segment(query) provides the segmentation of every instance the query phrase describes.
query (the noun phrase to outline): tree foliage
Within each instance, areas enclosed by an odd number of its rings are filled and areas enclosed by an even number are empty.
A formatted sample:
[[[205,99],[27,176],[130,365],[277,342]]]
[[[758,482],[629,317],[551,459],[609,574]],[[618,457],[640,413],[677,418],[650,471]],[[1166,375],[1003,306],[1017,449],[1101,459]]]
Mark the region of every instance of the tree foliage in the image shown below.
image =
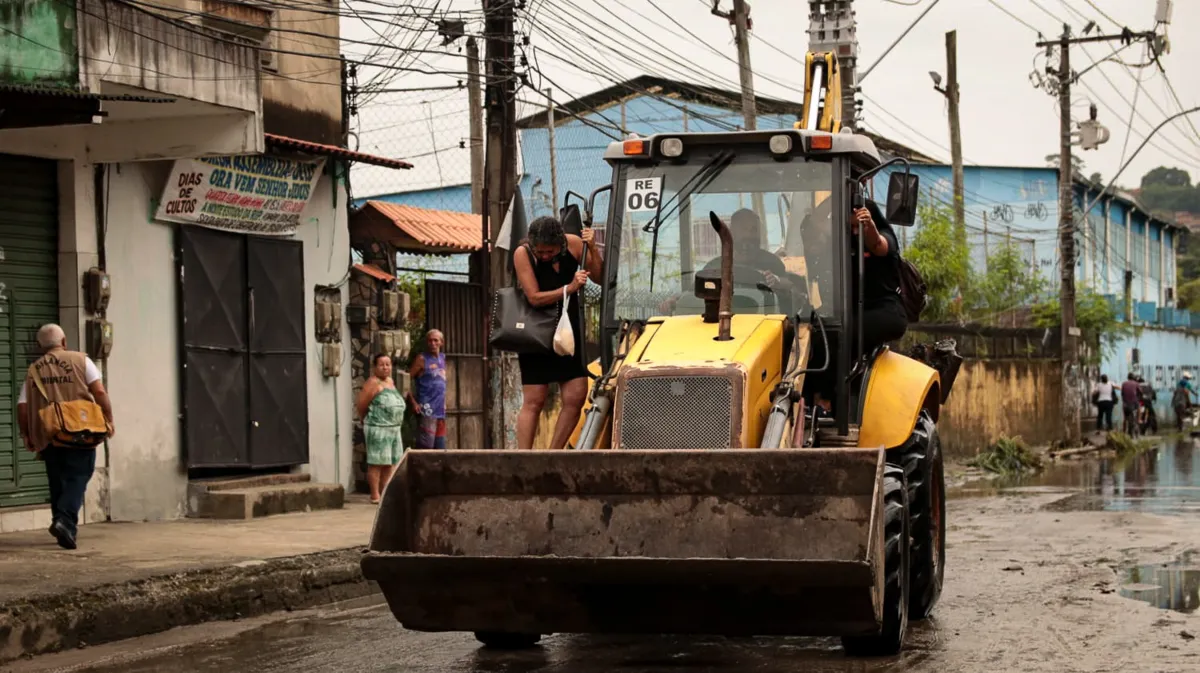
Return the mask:
[[[951,208],[942,204],[926,204],[921,207],[920,217],[921,225],[904,255],[919,269],[928,286],[929,303],[921,319],[927,322],[990,322],[1003,312],[1031,305],[1045,292],[1047,283],[1030,258],[1016,245],[1004,243],[987,257],[986,270],[980,271],[972,267],[970,249],[964,232],[956,232]]]
[[[1141,182],[1140,200],[1149,210],[1166,219],[1172,219],[1176,213],[1184,212],[1200,216],[1200,185],[1192,185],[1189,173],[1183,169],[1160,166],[1144,175]],[[1177,286],[1179,290],[1179,307],[1200,310],[1200,303],[1196,298],[1200,288],[1195,283],[1200,277],[1200,242],[1190,241],[1185,236],[1177,262]]]
[[[1006,242],[999,250],[988,257],[986,271],[982,274],[978,283],[978,308],[989,316],[1005,311],[1030,305],[1048,289],[1048,281],[1041,273],[1039,268],[1015,245]]]
[[[1141,187],[1144,189],[1154,186],[1169,187],[1191,187],[1192,183],[1189,173],[1185,170],[1177,168],[1171,168],[1160,166],[1150,171],[1143,176],[1141,182]]]
[[[1085,162],[1078,153],[1072,153],[1072,173],[1075,175],[1082,175],[1085,167]],[[1045,160],[1048,166],[1054,168],[1058,168],[1060,164],[1060,153],[1045,155]]]
[[[1106,297],[1090,287],[1084,286],[1077,289],[1075,306],[1076,310],[1076,325],[1085,333],[1098,339],[1099,350],[1091,355],[1089,359],[1093,365],[1099,363],[1104,357],[1112,354],[1121,340],[1134,334],[1137,330],[1133,326],[1120,320],[1117,306]],[[1061,326],[1061,304],[1057,295],[1032,307],[1035,326],[1048,328]]]
[[[927,202],[919,208],[920,226],[904,255],[920,272],[927,286],[929,301],[921,320],[928,322],[958,321],[964,317],[964,307],[966,296],[970,289],[971,271],[969,248],[962,236],[956,236],[952,210],[943,204]]]

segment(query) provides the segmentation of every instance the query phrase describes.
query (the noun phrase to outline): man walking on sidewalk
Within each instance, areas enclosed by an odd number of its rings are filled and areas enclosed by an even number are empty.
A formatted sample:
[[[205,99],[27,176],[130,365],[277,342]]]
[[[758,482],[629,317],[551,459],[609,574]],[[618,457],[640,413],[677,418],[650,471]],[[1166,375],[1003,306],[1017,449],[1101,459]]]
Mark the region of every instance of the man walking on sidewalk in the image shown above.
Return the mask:
[[[82,506],[87,485],[95,469],[96,445],[114,434],[112,408],[98,367],[86,354],[68,350],[64,332],[59,325],[46,324],[37,332],[37,343],[45,354],[29,367],[18,401],[18,423],[27,449],[38,454],[45,463],[49,483],[53,521],[49,530],[63,549],[75,549],[79,512]]]

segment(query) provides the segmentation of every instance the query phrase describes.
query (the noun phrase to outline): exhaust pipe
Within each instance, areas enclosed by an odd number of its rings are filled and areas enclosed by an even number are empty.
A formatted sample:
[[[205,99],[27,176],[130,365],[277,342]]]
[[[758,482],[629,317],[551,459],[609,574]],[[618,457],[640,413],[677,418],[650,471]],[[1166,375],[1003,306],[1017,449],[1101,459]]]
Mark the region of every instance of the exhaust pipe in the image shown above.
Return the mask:
[[[718,234],[721,245],[721,285],[718,314],[719,323],[717,341],[726,341],[731,339],[732,298],[733,284],[733,248],[732,235],[728,227],[714,211],[710,211],[710,220],[713,228]]]

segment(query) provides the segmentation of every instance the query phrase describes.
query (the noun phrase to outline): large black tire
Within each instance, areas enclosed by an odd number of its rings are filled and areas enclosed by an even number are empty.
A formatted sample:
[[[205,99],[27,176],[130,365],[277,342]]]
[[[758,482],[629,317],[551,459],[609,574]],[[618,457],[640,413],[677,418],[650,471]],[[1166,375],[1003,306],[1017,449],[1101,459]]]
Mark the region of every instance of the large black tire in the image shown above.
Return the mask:
[[[531,648],[537,644],[542,637],[538,634],[532,634],[486,631],[479,631],[474,634],[478,641],[488,648],[500,650],[514,650]]]
[[[898,654],[902,648],[908,622],[909,606],[908,578],[909,574],[909,522],[907,508],[907,492],[902,469],[890,464],[885,466],[884,483],[884,498],[885,514],[884,525],[885,555],[884,564],[885,584],[882,628],[880,634],[869,636],[847,636],[842,638],[843,648],[848,656],[888,656]]]
[[[937,427],[930,413],[922,409],[912,435],[907,443],[889,452],[888,460],[903,467],[907,482],[909,515],[911,534],[909,589],[910,594],[909,617],[913,620],[922,620],[928,617],[939,600],[943,587],[945,563],[945,492],[943,459]]]

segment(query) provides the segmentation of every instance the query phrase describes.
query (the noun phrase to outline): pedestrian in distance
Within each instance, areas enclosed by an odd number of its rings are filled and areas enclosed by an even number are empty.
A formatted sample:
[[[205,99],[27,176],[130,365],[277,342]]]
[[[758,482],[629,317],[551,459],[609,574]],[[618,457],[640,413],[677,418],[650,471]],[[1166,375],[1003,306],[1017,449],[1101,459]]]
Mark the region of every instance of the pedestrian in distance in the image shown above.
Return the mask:
[[[1177,430],[1183,432],[1186,415],[1194,404],[1193,398],[1197,397],[1197,393],[1192,383],[1192,373],[1186,370],[1177,383],[1172,396],[1172,406],[1175,414]]]
[[[368,467],[367,474],[371,503],[377,504],[392,477],[404,451],[403,442],[401,434],[406,406],[405,399],[396,389],[392,376],[392,360],[386,353],[378,353],[372,359],[372,374],[364,383],[357,402],[357,412],[363,423]]]
[[[1117,390],[1106,375],[1102,374],[1098,382],[1093,386],[1092,401],[1097,408],[1097,431],[1113,431],[1113,412],[1117,397]]]
[[[1137,416],[1139,411],[1140,387],[1135,373],[1130,372],[1121,387],[1121,395],[1123,414],[1123,429],[1129,436],[1136,436],[1138,432]]]
[[[44,354],[30,365],[18,397],[18,425],[26,448],[44,461],[50,489],[52,521],[49,530],[60,547],[70,550],[77,549],[78,516],[83,504],[87,486],[94,472],[97,446],[115,433],[112,408],[99,368],[85,353],[68,350],[64,329],[55,324],[46,324],[37,331],[36,341]]]
[[[445,449],[446,423],[445,397],[446,385],[446,359],[444,351],[445,338],[441,330],[431,329],[426,335],[426,352],[416,355],[410,365],[409,373],[413,384],[409,397],[415,414],[419,417],[417,437],[414,449]]]
[[[1158,421],[1155,406],[1157,399],[1157,393],[1152,384],[1147,383],[1142,375],[1138,379],[1141,403],[1142,403],[1142,417],[1140,423],[1140,430],[1145,435],[1148,430],[1151,435],[1158,433]]]

